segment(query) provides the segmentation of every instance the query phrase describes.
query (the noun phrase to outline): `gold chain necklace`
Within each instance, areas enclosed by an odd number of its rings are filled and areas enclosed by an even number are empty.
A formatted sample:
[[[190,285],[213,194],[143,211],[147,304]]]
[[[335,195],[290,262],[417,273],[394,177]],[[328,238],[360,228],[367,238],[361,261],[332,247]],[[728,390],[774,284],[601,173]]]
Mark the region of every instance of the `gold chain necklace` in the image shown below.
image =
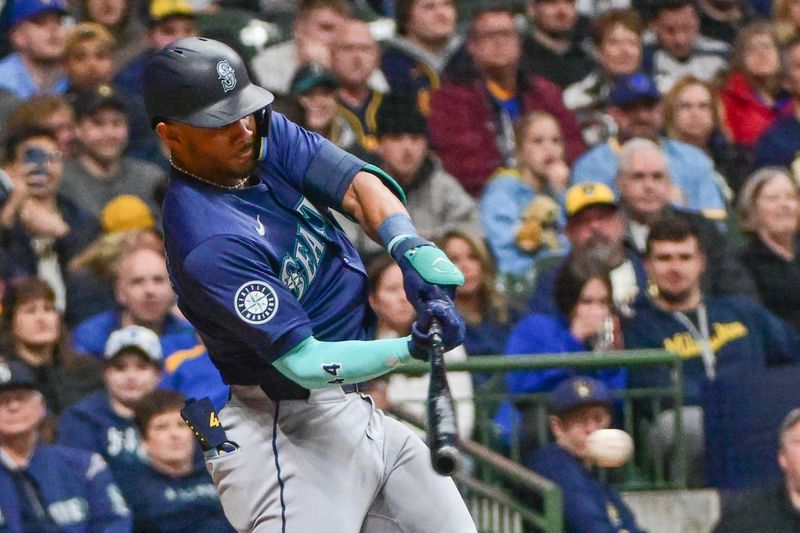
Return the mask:
[[[232,186],[227,186],[216,183],[198,176],[176,165],[170,157],[169,161],[171,166],[178,171],[190,176],[198,180],[218,188],[235,190],[239,190],[244,189],[250,177],[250,176],[241,179],[239,182]]]

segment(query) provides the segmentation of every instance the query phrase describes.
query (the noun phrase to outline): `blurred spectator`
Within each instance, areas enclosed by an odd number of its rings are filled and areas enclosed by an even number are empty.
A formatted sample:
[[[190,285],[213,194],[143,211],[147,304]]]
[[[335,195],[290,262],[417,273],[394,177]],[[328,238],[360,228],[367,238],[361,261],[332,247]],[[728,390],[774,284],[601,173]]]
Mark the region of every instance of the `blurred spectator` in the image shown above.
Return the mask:
[[[608,186],[598,183],[586,183],[569,188],[565,197],[565,208],[567,219],[565,233],[570,242],[573,254],[578,253],[597,261],[609,269],[615,306],[625,316],[632,315],[634,302],[647,285],[645,273],[638,253],[625,239],[625,224],[613,191]],[[555,301],[555,285],[557,277],[567,263],[566,259],[545,267],[538,277],[534,292],[529,303],[529,311],[552,315],[558,315],[558,307]]]
[[[620,204],[626,225],[626,235],[629,241],[641,254],[645,254],[647,238],[652,225],[665,216],[681,217],[689,221],[696,228],[700,245],[708,259],[707,268],[701,279],[701,286],[704,294],[715,295],[738,294],[758,298],[758,292],[749,271],[741,264],[715,223],[694,212],[675,207],[670,204],[670,198],[674,191],[664,155],[659,146],[647,139],[632,139],[622,146],[620,156],[620,168],[616,181]]]
[[[800,332],[800,263],[797,258],[798,242],[800,235],[800,198],[796,184],[785,169],[777,167],[765,167],[753,173],[741,190],[739,204],[742,228],[750,237],[747,247],[743,250],[742,259],[755,280],[759,296],[765,307],[783,319]]]
[[[466,322],[466,336],[463,345],[467,353],[472,356],[504,354],[506,339],[516,314],[510,307],[505,295],[498,290],[495,269],[488,251],[482,241],[462,231],[452,230],[439,239],[439,246],[458,267],[466,277],[464,285],[457,287],[454,302],[459,312]],[[473,376],[475,384],[479,385],[486,381],[490,375],[475,373]]]
[[[795,0],[772,0],[772,20],[774,24],[777,37],[782,44],[788,43],[800,34],[800,4]]]
[[[376,123],[375,112],[380,103],[383,91],[372,87],[369,81],[375,72],[379,72],[380,56],[380,48],[370,32],[369,27],[365,22],[352,19],[341,24],[336,33],[336,39],[331,45],[331,70],[339,81],[339,86],[336,90],[340,114],[345,117],[357,136],[362,147],[370,153],[376,150]]]
[[[174,391],[158,390],[144,397],[135,407],[135,420],[149,461],[128,465],[124,471],[115,474],[119,479],[120,486],[133,514],[135,531],[182,533],[225,533],[234,531],[225,517],[211,478],[198,456],[193,432],[181,418],[180,412],[186,397]]]
[[[369,303],[377,318],[375,333],[376,338],[393,338],[409,335],[415,314],[413,308],[407,300],[403,287],[403,275],[398,265],[387,256],[383,255],[375,258],[369,265],[367,271],[369,282]],[[427,397],[429,382],[429,376],[413,377],[398,374],[389,375],[386,396],[389,403],[402,403],[412,411],[421,416],[425,415],[425,401]],[[448,381],[456,408],[459,434],[463,437],[468,437],[472,434],[475,418],[472,381],[469,372],[448,372]],[[445,362],[462,361],[467,357],[463,346],[459,346],[445,353]]]
[[[703,253],[697,231],[688,220],[671,216],[653,223],[648,237],[645,264],[652,285],[650,306],[643,306],[624,327],[625,348],[661,348],[672,352],[682,357],[684,394],[683,405],[683,435],[675,436],[674,412],[665,410],[654,423],[654,430],[649,436],[654,457],[669,457],[676,438],[682,438],[685,446],[691,480],[703,472],[704,440],[703,412],[700,406],[703,387],[708,380],[714,380],[718,372],[733,368],[746,372],[772,366],[800,361],[800,336],[785,323],[756,302],[744,296],[713,297],[702,294],[700,280],[707,264],[707,256]],[[645,370],[633,369],[629,370],[629,387],[634,388],[668,386],[672,381],[672,371],[666,367],[650,367]]]
[[[579,13],[591,19],[594,19],[606,12],[613,9],[623,9],[630,8],[632,4],[632,0],[576,0],[576,4]]]
[[[763,531],[773,533],[788,533],[800,530],[800,407],[789,412],[783,420],[779,429],[779,446],[777,460],[785,478],[782,486],[756,490],[728,508],[723,508],[720,520],[714,529],[713,533],[745,533],[755,531]]]
[[[432,93],[440,87],[440,74],[448,61],[462,44],[463,38],[456,31],[457,14],[455,0],[399,0],[395,6],[396,35],[383,43],[383,49],[381,69],[386,77],[391,91],[415,92],[417,96],[420,109],[426,116],[429,112]]]
[[[377,154],[380,158],[380,166],[396,180],[406,193],[408,201],[406,207],[413,219],[420,234],[430,239],[435,239],[452,229],[460,229],[478,238],[483,235],[475,200],[465,192],[458,181],[443,169],[438,159],[429,151],[425,119],[416,106],[416,100],[411,93],[391,93],[384,96],[376,114],[376,124],[378,136]],[[342,225],[364,259],[382,252],[382,247],[370,239],[360,226],[348,220],[341,219]]]
[[[2,302],[2,325],[6,343],[2,351],[5,359],[21,361],[33,375],[51,413],[57,415],[65,408],[101,387],[100,368],[97,362],[89,358],[76,356],[70,346],[68,334],[54,305],[55,297],[50,285],[36,277],[17,278],[6,287]]]
[[[222,381],[222,377],[212,361],[205,346],[198,335],[195,347],[176,350],[165,359],[163,377],[159,386],[178,391],[190,398],[198,398],[209,397],[216,409],[221,411],[229,397],[229,386]]]
[[[290,83],[297,69],[305,63],[317,63],[329,69],[332,65],[330,48],[336,38],[337,31],[350,15],[350,3],[346,0],[300,0],[292,27],[294,39],[267,48],[256,55],[251,62],[253,73],[259,85],[278,94],[287,94],[290,89]]]
[[[727,68],[727,58],[729,47],[727,43],[708,38],[700,34],[700,21],[694,0],[668,0],[652,2],[651,13],[652,19],[651,24],[656,42],[645,47],[644,51],[643,70],[654,78],[661,93],[667,93],[678,79],[690,75],[705,81],[712,81]]]
[[[145,44],[145,29],[138,15],[137,10],[138,3],[133,0],[80,0],[78,4],[78,16],[82,21],[98,23],[103,26],[116,38],[117,46],[114,51],[114,64],[118,69],[126,66],[144,50]]]
[[[115,294],[118,308],[101,313],[90,318],[78,325],[73,332],[75,351],[102,359],[105,346],[111,333],[120,327],[135,325],[147,327],[158,334],[162,344],[162,352],[166,358],[177,350],[196,347],[195,331],[188,322],[173,315],[174,296],[169,281],[163,251],[156,251],[148,247],[141,247],[128,252],[120,261],[115,282]]]
[[[787,107],[786,113],[778,119],[762,133],[756,142],[754,164],[755,168],[772,165],[791,167],[800,151],[800,96],[800,36],[787,43],[782,52],[783,80],[783,88],[787,90],[791,98],[791,105]]]
[[[66,73],[69,81],[69,92],[79,92],[94,89],[101,85],[111,83],[115,70],[114,58],[113,54],[116,44],[113,36],[106,28],[99,24],[93,23],[81,23],[71,29],[67,36],[64,54],[64,61]]]
[[[472,196],[479,196],[487,179],[498,167],[515,167],[515,145],[513,121],[526,113],[536,110],[549,111],[558,121],[562,129],[568,160],[572,160],[585,149],[573,116],[562,106],[560,90],[555,84],[535,75],[526,75],[521,66],[521,38],[512,12],[500,5],[482,7],[472,19],[466,45],[471,62],[454,66],[449,78],[434,95],[428,123],[432,146],[440,157],[446,170],[455,176]]]
[[[487,183],[480,200],[480,213],[488,244],[496,261],[499,272],[513,277],[534,279],[537,259],[563,252],[567,241],[560,235],[564,222],[561,208],[557,202],[565,191],[569,176],[569,169],[564,160],[564,144],[560,126],[553,116],[545,112],[536,111],[522,117],[517,123],[515,135],[517,168],[511,169],[499,169]]]
[[[667,137],[685,143],[695,146],[703,151],[711,158],[720,177],[719,184],[728,202],[733,200],[728,195],[739,190],[746,177],[750,167],[749,154],[747,150],[730,142],[723,127],[720,115],[721,105],[717,88],[710,83],[691,76],[687,76],[677,81],[665,96],[663,107],[665,132]]]
[[[590,30],[590,23],[586,17],[579,15],[574,0],[527,0],[526,12],[532,23],[531,31],[523,38],[523,57],[525,62],[530,65],[535,73],[549,80],[563,88],[584,78],[593,69],[594,61],[587,49],[587,40]]]
[[[607,532],[642,533],[631,511],[616,490],[593,474],[592,469],[594,462],[587,450],[587,439],[594,430],[610,428],[612,424],[611,406],[613,399],[605,385],[600,381],[587,377],[574,377],[563,382],[550,396],[548,408],[549,414],[549,425],[555,441],[536,452],[526,460],[526,466],[554,482],[560,488],[564,499],[563,504],[565,533]]]
[[[614,314],[611,281],[606,267],[581,250],[570,255],[555,280],[554,297],[558,310],[556,314],[529,313],[521,318],[514,326],[509,336],[505,352],[508,356],[596,351],[601,352],[611,349],[622,349],[623,345],[618,318]],[[552,391],[563,381],[577,374],[594,376],[611,389],[622,390],[626,385],[626,370],[622,368],[609,368],[596,371],[575,372],[571,369],[556,369],[541,371],[509,372],[505,376],[507,392],[514,394],[523,394]],[[527,408],[531,404],[517,403],[516,408],[520,410],[512,415],[504,410],[517,411],[509,402],[503,406],[497,419],[505,441],[515,432],[513,420],[519,419],[523,450],[529,450],[541,444],[538,431],[542,423],[535,408]]]
[[[0,209],[0,240],[5,248],[11,261],[28,274],[37,275],[49,283],[55,292],[57,309],[62,312],[67,308],[70,294],[67,263],[90,243],[100,231],[93,216],[76,205],[58,191],[63,171],[62,155],[55,138],[49,130],[39,129],[28,129],[13,133],[6,143],[9,164],[4,168],[13,185],[10,194]]]
[[[9,36],[12,52],[0,60],[0,89],[8,90],[20,99],[26,99],[40,92],[64,93],[68,85],[61,64],[64,48],[66,32],[64,17],[68,11],[62,0],[17,0],[10,4],[9,13]]]
[[[706,217],[722,220],[726,217],[725,204],[710,158],[696,147],[661,136],[663,120],[660,103],[661,96],[651,78],[640,72],[618,79],[610,95],[608,111],[618,126],[617,136],[587,152],[573,166],[572,183],[599,182],[612,186],[618,171],[618,155],[620,144],[634,137],[640,137],[652,140],[660,145],[666,157],[674,185],[682,191],[682,204],[689,209],[702,212]]]
[[[143,71],[145,65],[152,55],[174,40],[199,34],[195,11],[190,4],[184,0],[150,0],[147,21],[147,33],[143,38],[145,42],[145,49],[126,66],[122,66],[114,79],[114,86],[124,93],[129,129],[128,155],[157,164],[166,170],[169,168],[167,157],[161,149],[159,141],[150,123],[143,100]]]
[[[155,389],[160,379],[162,366],[162,354],[158,336],[149,329],[139,326],[128,326],[112,333],[105,347],[103,375],[105,389],[94,393],[64,411],[59,418],[57,441],[61,445],[90,451],[102,455],[116,477],[119,468],[126,463],[143,461],[144,454],[133,419],[133,407],[143,398]]]
[[[756,0],[698,0],[698,5],[701,23],[700,32],[704,35],[717,40],[730,43],[734,41],[741,28],[756,18],[757,14],[751,5]]]
[[[19,131],[33,127],[45,128],[51,131],[56,138],[61,151],[66,157],[73,154],[76,131],[75,116],[72,107],[63,95],[41,94],[32,97],[22,102],[10,112],[8,119],[5,123],[6,138]]]
[[[597,63],[596,68],[579,81],[572,84],[565,89],[563,99],[567,108],[575,113],[585,141],[589,147],[601,143],[614,134],[615,128],[613,122],[606,112],[606,107],[612,86],[619,77],[630,75],[639,69],[642,57],[642,36],[644,25],[638,13],[631,9],[613,9],[599,16],[593,23],[592,38],[596,51],[595,55]]]
[[[789,99],[782,93],[780,53],[779,46],[771,25],[762,21],[743,28],[736,36],[731,63],[731,72],[721,91],[721,97],[724,109],[726,124],[731,133],[733,141],[748,148],[752,148],[759,136],[771,126],[786,110]]]
[[[50,531],[126,533],[131,531],[131,514],[103,459],[97,454],[46,444],[40,438],[39,426],[45,416],[46,410],[45,402],[31,373],[18,363],[0,363],[0,485],[4,488],[0,493],[0,514],[3,518],[4,529],[15,532],[30,531],[42,532]]]
[[[79,145],[77,156],[65,161],[61,192],[79,206],[98,217],[106,204],[115,197],[126,194],[136,195],[147,203],[154,211],[153,191],[164,177],[164,172],[153,164],[123,155],[128,139],[128,127],[125,104],[121,95],[108,86],[101,86],[95,90],[79,95],[75,103],[75,110],[77,117],[77,138]]]

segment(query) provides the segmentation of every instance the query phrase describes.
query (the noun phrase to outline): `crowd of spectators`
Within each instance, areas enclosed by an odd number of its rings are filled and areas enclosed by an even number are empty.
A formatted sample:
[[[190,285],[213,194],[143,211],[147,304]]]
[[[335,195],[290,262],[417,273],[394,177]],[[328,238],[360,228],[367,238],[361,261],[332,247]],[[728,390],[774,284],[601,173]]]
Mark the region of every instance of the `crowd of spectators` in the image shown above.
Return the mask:
[[[175,307],[160,235],[160,205],[171,163],[148,122],[142,95],[142,69],[151,55],[177,38],[204,34],[227,42],[245,57],[253,79],[276,94],[275,110],[392,175],[405,191],[411,216],[423,236],[437,242],[466,275],[454,299],[467,324],[467,340],[450,357],[664,348],[684,358],[683,435],[673,432],[675,411],[661,411],[637,439],[669,459],[675,438],[683,439],[701,486],[705,443],[702,392],[721,373],[800,363],[800,3],[793,0],[520,0],[514,2],[435,0],[106,0],[9,0],[0,3],[0,285],[0,477],[8,476],[17,496],[0,496],[0,523],[50,530],[50,525],[107,523],[109,532],[166,523],[176,531],[221,531],[221,508],[177,415],[182,397],[209,395],[219,409],[228,393],[197,334]],[[602,392],[602,427],[612,425],[618,410],[606,396],[627,388],[663,386],[674,378],[667,373],[614,368],[584,373],[566,369],[510,373],[502,383],[485,373],[454,381],[464,436],[477,424],[472,403],[485,387],[517,393],[549,393],[581,375]],[[555,445],[540,439],[548,420],[509,400],[495,413],[500,443],[521,427],[528,466],[555,473],[566,460],[574,473],[566,482],[579,483],[586,463],[569,438],[575,412],[558,411],[549,419]],[[370,275],[370,302],[377,315],[376,338],[406,335],[413,319],[397,269],[356,225],[336,213],[336,222],[355,242]],[[379,405],[424,399],[425,381],[396,377],[372,383]],[[780,464],[789,472],[797,425],[797,415],[782,427]],[[616,494],[597,485],[594,496],[611,498],[619,523],[636,524]]]

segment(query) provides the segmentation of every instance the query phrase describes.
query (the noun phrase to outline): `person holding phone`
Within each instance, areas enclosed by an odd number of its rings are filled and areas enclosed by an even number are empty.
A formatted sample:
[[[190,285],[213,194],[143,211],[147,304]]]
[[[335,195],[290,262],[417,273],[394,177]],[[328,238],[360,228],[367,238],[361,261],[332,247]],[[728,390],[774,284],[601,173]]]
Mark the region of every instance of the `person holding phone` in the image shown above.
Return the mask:
[[[95,218],[58,193],[63,169],[62,156],[55,136],[50,130],[33,127],[20,130],[11,134],[5,144],[6,160],[10,162],[4,169],[10,179],[11,190],[0,209],[0,242],[12,260],[26,273],[39,276],[49,282],[56,294],[56,307],[61,311],[65,310],[67,299],[67,262],[91,242],[100,231]]]

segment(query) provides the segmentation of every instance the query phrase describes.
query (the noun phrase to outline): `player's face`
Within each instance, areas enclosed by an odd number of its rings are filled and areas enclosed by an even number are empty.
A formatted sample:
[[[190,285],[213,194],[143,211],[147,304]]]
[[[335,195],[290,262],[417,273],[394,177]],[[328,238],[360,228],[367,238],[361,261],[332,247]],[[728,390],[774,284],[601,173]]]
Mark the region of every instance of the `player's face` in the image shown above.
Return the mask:
[[[598,58],[601,65],[611,76],[618,76],[633,73],[638,69],[642,53],[640,37],[633,31],[620,24],[611,28],[603,38],[598,48],[599,54]]]
[[[508,13],[486,13],[475,19],[472,33],[468,43],[468,50],[476,64],[480,67],[490,71],[507,69],[516,66],[521,56],[521,39],[514,18]]]
[[[693,84],[684,88],[677,97],[674,103],[673,116],[673,128],[683,137],[704,142],[708,139],[714,128],[713,99],[707,88],[699,84]]]
[[[159,329],[174,302],[174,294],[169,282],[165,259],[161,254],[149,249],[141,249],[134,252],[125,259],[120,266],[119,274],[116,285],[116,297],[118,302],[129,316],[133,323]]]
[[[633,218],[641,222],[646,222],[659,214],[667,203],[669,199],[671,184],[666,167],[666,162],[660,151],[642,148],[631,154],[626,169],[621,172],[617,179],[617,187],[619,191],[620,199],[624,204],[626,209]]]
[[[71,86],[81,89],[94,87],[101,84],[110,82],[114,73],[114,62],[111,49],[105,45],[95,41],[86,40],[76,45],[66,57],[65,67]]]
[[[162,137],[170,148],[173,159],[185,170],[210,180],[227,180],[235,183],[251,174],[255,168],[256,162],[254,158],[255,126],[255,118],[251,115],[233,123],[217,128],[200,128],[178,123],[164,125]]]
[[[452,0],[416,0],[412,6],[408,22],[408,32],[414,34],[420,40],[424,42],[438,42],[445,41],[454,34],[457,17],[456,7]]]
[[[34,431],[44,417],[46,412],[45,402],[42,395],[36,391],[23,388],[13,388],[6,390],[0,391],[0,442],[27,435]]]
[[[609,428],[612,420],[608,407],[601,405],[589,405],[591,406],[581,407],[561,417],[550,416],[551,428],[558,445],[565,449],[580,459],[587,459],[586,441],[588,436],[596,430]]]
[[[160,50],[173,41],[186,37],[199,35],[196,21],[193,18],[187,17],[174,16],[158,22],[150,31],[148,35],[151,50],[156,51]]]
[[[144,446],[151,461],[156,464],[182,464],[192,459],[195,443],[192,431],[180,416],[180,411],[176,409],[158,414],[151,418],[147,425],[147,431],[142,440]]]
[[[758,231],[770,235],[791,235],[797,232],[800,214],[800,198],[796,187],[790,178],[784,174],[778,174],[762,185],[754,203],[754,221]]]
[[[369,302],[376,314],[381,325],[387,329],[403,335],[408,332],[414,317],[414,310],[405,295],[402,272],[397,264],[390,264],[382,273],[379,281],[374,292],[369,295]]]
[[[533,122],[526,130],[519,148],[518,159],[521,164],[536,173],[544,176],[549,165],[564,158],[564,144],[559,125],[552,118],[544,117]]]
[[[697,239],[692,236],[682,241],[654,241],[645,262],[645,266],[650,280],[656,285],[660,297],[672,303],[680,303],[685,301],[699,290],[701,276],[705,266],[705,257],[700,248]]]
[[[60,334],[61,318],[52,301],[42,298],[25,301],[17,307],[12,320],[12,324],[14,341],[26,346],[39,348],[53,346],[58,342]]]
[[[95,159],[103,164],[108,164],[118,161],[123,153],[128,141],[128,123],[125,114],[118,110],[111,108],[107,108],[98,110],[79,120],[76,132],[83,150]]]
[[[653,28],[659,43],[669,54],[678,59],[686,59],[691,55],[692,46],[699,35],[700,25],[700,20],[693,6],[688,5],[677,9],[663,10],[654,21]]]
[[[144,356],[135,350],[124,351],[106,363],[103,373],[104,382],[110,396],[124,405],[133,405],[155,389],[161,377],[161,370]]]
[[[467,241],[458,237],[453,237],[448,240],[442,249],[450,259],[461,271],[465,278],[465,283],[456,289],[457,296],[474,296],[480,288],[483,271],[480,259],[477,253]]]
[[[787,483],[793,492],[800,493],[800,423],[796,423],[784,433],[781,442],[781,447],[779,451],[778,459],[780,467],[784,474]]]
[[[389,173],[399,180],[402,185],[407,187],[411,185],[427,155],[428,149],[428,144],[426,136],[422,134],[403,133],[403,134],[382,135],[379,139],[377,151]]]
[[[60,61],[63,55],[66,37],[66,29],[62,22],[64,16],[53,12],[45,12],[19,23],[11,32],[11,38],[15,48],[20,50],[35,62],[50,63]]]

